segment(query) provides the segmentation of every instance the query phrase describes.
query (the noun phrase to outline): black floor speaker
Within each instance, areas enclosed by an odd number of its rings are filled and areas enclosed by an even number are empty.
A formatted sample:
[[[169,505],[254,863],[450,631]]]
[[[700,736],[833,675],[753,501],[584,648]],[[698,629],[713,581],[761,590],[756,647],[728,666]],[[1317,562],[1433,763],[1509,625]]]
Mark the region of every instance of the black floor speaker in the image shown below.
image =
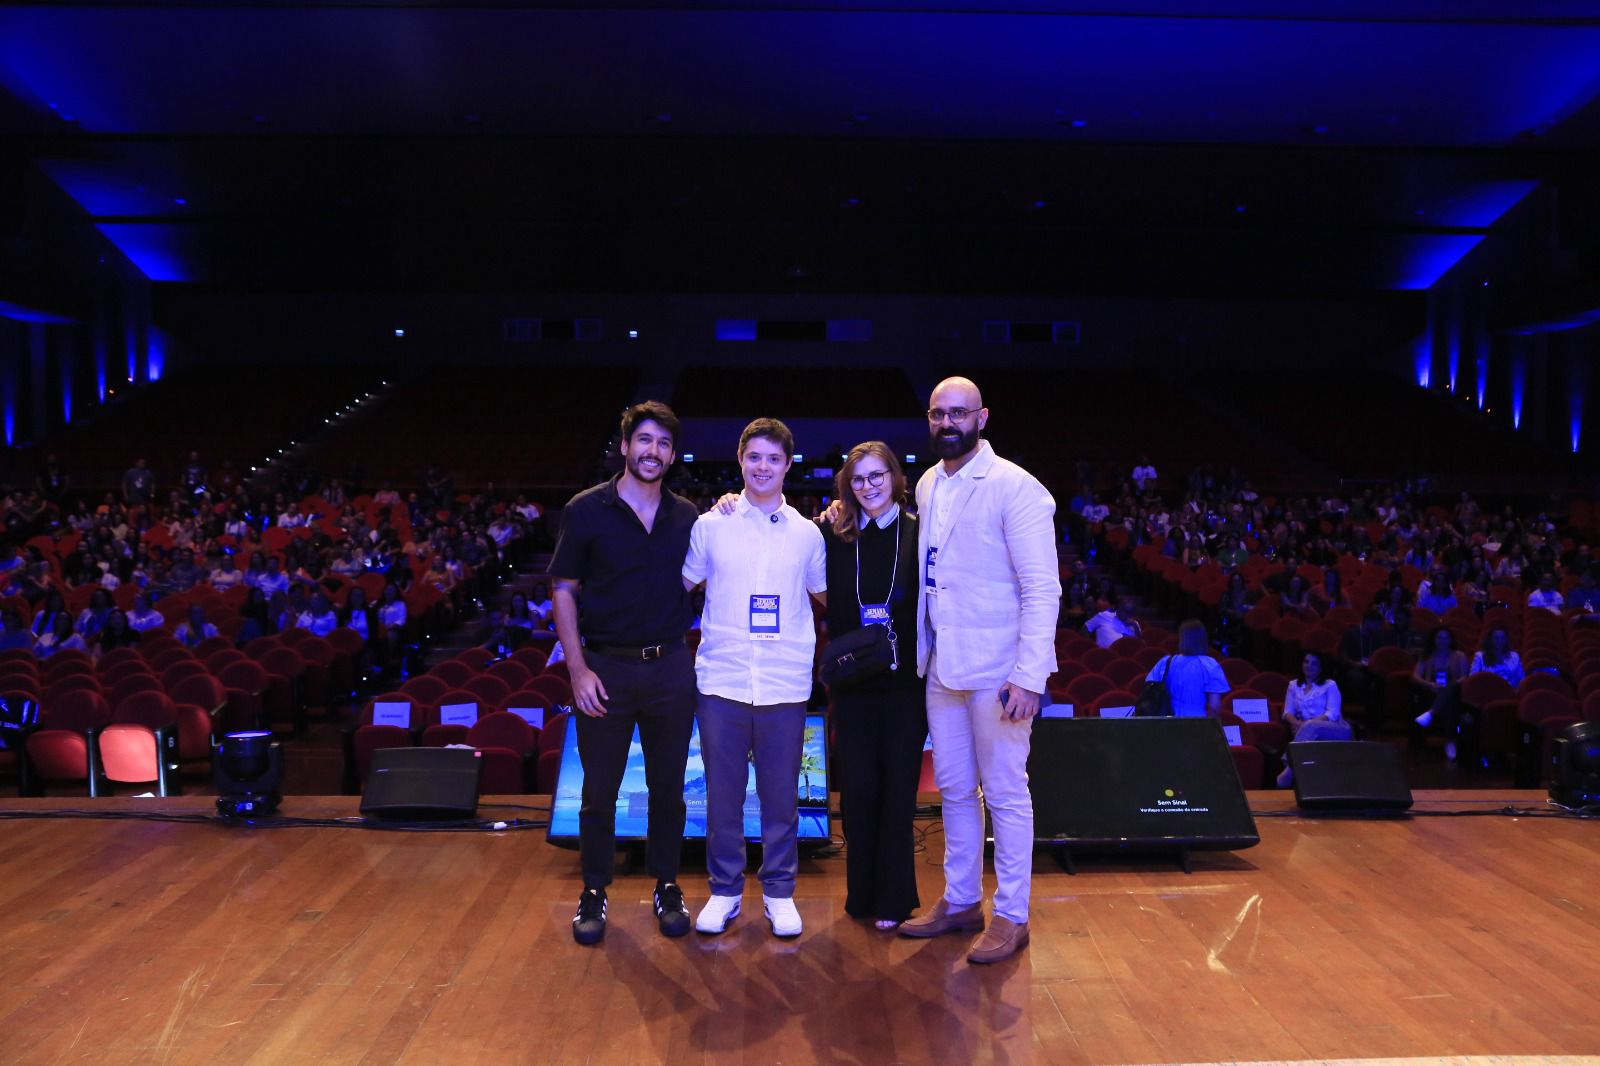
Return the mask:
[[[481,761],[478,751],[464,748],[379,748],[375,753],[360,807],[362,814],[380,819],[414,821],[442,819],[470,819],[476,815]]]
[[[1036,839],[1086,851],[1197,849],[1237,850],[1254,846],[1260,839],[1224,735],[1216,720],[1208,718],[1049,718],[1034,721],[1028,772],[1034,806]]]
[[[1333,741],[1291,742],[1288,753],[1293,773],[1297,805],[1306,810],[1403,812],[1412,806],[1413,800],[1404,772],[1400,749],[1395,745],[1377,742]]]

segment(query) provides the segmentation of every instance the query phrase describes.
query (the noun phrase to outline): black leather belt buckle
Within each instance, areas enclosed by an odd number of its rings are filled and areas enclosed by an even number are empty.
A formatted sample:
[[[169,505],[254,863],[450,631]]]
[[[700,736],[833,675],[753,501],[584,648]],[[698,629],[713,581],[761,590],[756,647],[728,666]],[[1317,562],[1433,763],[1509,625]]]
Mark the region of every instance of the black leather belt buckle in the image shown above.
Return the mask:
[[[664,645],[656,645],[642,648],[640,653],[642,661],[651,661],[656,660],[662,657],[664,653]]]

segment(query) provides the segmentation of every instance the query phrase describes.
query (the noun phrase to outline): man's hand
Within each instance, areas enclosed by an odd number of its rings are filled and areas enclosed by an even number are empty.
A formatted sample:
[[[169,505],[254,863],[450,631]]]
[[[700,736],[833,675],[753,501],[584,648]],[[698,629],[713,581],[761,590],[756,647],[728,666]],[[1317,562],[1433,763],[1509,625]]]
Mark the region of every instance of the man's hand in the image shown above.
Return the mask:
[[[739,495],[735,493],[726,493],[718,499],[713,508],[723,515],[731,515],[735,513]]]
[[[604,686],[596,674],[585,666],[579,666],[569,663],[575,706],[582,713],[590,717],[603,717],[607,712],[601,700],[610,698]]]
[[[1036,717],[1040,711],[1040,694],[1020,687],[1008,681],[1003,684],[1000,690],[1004,718],[1011,721],[1025,721]]]
[[[835,498],[823,511],[816,519],[820,524],[832,525],[838,517],[844,507],[841,499]]]

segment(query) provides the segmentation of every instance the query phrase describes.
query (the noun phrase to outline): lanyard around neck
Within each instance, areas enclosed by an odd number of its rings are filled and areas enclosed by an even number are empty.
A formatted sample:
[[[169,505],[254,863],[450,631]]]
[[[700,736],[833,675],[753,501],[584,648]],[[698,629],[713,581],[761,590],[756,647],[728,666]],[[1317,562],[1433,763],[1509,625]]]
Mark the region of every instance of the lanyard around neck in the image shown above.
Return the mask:
[[[895,551],[891,573],[891,583],[885,598],[885,604],[892,602],[894,588],[896,582],[901,540],[901,525],[898,514],[895,519],[896,529]],[[858,606],[862,604],[860,589],[860,544],[861,538],[858,533],[855,543],[855,589]],[[873,521],[869,516],[869,523]]]

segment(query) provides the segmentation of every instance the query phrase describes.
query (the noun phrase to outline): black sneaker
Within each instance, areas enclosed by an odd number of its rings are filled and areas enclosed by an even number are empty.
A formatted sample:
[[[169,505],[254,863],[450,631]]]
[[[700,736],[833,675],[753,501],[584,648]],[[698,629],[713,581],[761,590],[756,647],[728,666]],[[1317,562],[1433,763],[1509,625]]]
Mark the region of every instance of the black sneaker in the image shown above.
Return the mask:
[[[676,883],[666,883],[657,886],[654,895],[654,908],[660,930],[667,937],[680,937],[688,933],[691,923],[690,915],[682,891]]]
[[[583,945],[591,945],[599,942],[604,937],[606,921],[606,895],[604,890],[586,890],[581,895],[572,925],[574,938],[577,943]]]

